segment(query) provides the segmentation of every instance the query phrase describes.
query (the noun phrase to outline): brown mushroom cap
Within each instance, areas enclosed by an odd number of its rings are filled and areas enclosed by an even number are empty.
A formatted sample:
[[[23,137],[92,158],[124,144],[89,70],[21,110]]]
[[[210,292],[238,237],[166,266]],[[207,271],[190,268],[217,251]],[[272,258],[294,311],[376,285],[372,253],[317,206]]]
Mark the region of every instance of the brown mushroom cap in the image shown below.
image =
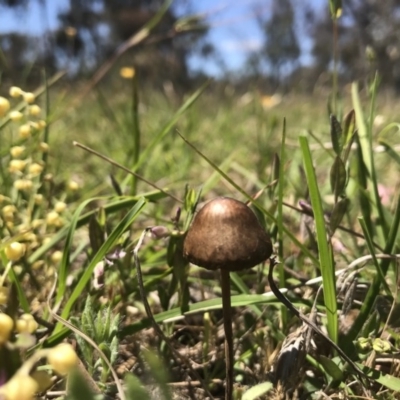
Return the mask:
[[[272,253],[272,246],[270,238],[259,222],[252,210],[243,203],[231,198],[221,197],[208,202],[196,215],[184,241],[183,255],[191,263],[211,270],[220,269],[235,271],[251,268],[269,258]]]

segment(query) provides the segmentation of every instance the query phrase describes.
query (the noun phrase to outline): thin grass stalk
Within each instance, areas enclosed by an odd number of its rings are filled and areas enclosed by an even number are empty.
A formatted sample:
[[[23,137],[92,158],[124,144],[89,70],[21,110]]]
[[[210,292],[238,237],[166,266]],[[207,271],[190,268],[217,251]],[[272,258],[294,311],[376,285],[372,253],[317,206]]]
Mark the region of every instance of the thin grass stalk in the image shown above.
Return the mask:
[[[285,152],[286,130],[286,118],[283,121],[282,137],[280,153],[279,170],[278,193],[278,216],[277,220],[278,226],[278,245],[279,243],[278,251],[279,259],[283,261],[278,265],[279,278],[279,283],[280,287],[286,287],[286,279],[284,265],[284,252],[283,239],[284,235],[283,216],[283,193],[285,177]],[[288,311],[285,305],[281,305],[281,318],[282,328],[285,329],[287,323],[288,317]]]

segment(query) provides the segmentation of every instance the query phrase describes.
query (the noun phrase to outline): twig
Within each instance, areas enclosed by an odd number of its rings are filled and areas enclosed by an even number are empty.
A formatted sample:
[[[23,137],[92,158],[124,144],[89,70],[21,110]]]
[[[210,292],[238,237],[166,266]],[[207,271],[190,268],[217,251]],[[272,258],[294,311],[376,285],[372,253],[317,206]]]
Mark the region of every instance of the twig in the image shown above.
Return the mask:
[[[183,203],[183,201],[170,193],[169,193],[135,172],[132,171],[117,162],[106,156],[87,146],[73,140],[73,145],[77,147],[81,148],[90,153],[95,155],[100,158],[117,167],[130,174],[134,176],[138,179],[144,182],[150,186],[160,191],[169,197],[175,200],[180,203]]]

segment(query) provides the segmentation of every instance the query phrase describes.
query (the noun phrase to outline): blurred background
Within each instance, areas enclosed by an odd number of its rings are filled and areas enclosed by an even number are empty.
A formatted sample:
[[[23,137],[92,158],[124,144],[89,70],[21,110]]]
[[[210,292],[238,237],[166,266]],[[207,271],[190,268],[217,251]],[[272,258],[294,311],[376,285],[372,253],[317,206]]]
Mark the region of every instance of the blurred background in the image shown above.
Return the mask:
[[[161,88],[170,85],[177,91],[187,91],[196,82],[210,76],[218,80],[231,82],[238,86],[256,82],[258,88],[268,93],[295,91],[311,92],[331,85],[332,60],[334,33],[326,0],[297,1],[293,0],[238,0],[234,2],[223,0],[174,0],[150,36],[138,44],[119,53],[118,66],[133,65],[143,84]],[[69,80],[79,80],[89,77],[154,16],[164,3],[159,0],[0,0],[0,66],[2,86],[16,84],[33,87],[42,82],[44,68],[49,76],[60,70],[67,70]],[[396,93],[400,88],[400,0],[346,0],[343,5],[343,17],[337,20],[339,81],[343,86],[355,79],[364,82],[379,70],[383,86]]]

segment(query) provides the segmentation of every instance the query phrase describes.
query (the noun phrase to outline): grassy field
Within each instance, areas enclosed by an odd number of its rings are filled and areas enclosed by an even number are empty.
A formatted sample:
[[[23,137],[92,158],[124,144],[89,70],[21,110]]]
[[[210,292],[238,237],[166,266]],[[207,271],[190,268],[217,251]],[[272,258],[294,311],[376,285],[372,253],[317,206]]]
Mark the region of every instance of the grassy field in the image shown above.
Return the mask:
[[[1,208],[0,353],[0,393],[9,400],[58,397],[72,399],[111,398],[144,399],[225,398],[225,358],[219,275],[190,264],[182,257],[182,242],[197,208],[216,196],[227,196],[249,203],[270,234],[278,261],[273,278],[289,299],[347,354],[346,361],[322,338],[290,312],[273,296],[268,278],[269,262],[249,270],[230,274],[233,312],[235,399],[305,399],[340,398],[396,399],[400,393],[397,277],[399,165],[397,119],[400,101],[371,84],[371,91],[359,90],[356,84],[342,92],[335,120],[329,119],[327,94],[287,94],[275,102],[256,90],[238,94],[232,86],[210,83],[182,97],[170,90],[156,92],[115,76],[114,83],[91,90],[84,98],[77,99],[82,88],[61,80],[46,90],[39,88],[35,98],[14,88],[10,95],[0,99]],[[71,373],[67,385],[63,375]]]

